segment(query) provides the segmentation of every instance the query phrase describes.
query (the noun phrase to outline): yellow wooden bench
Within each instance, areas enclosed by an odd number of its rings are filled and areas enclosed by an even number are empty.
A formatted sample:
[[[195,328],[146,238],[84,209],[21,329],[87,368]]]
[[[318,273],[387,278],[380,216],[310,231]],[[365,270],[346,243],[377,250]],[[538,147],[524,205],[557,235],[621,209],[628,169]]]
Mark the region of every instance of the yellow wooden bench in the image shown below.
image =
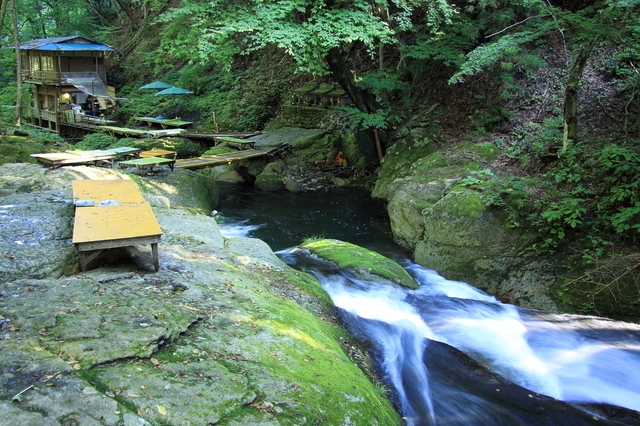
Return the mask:
[[[75,208],[75,215],[72,241],[79,253],[81,270],[86,270],[88,264],[105,250],[117,248],[126,249],[131,255],[136,255],[153,264],[155,271],[159,271],[158,244],[162,235],[162,231],[148,202],[145,201],[134,182],[127,180],[77,180],[72,182],[73,195]],[[151,254],[144,253],[135,246],[151,244]]]

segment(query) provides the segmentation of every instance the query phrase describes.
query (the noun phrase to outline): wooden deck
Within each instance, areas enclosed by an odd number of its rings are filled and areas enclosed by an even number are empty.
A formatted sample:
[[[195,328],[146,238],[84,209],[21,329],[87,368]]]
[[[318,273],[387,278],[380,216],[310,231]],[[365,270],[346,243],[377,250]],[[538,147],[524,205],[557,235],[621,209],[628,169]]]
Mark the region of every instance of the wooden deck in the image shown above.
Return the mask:
[[[221,143],[226,143],[235,147],[240,150],[251,149],[255,148],[255,141],[253,140],[233,137],[221,136],[212,138],[215,140],[214,147]]]
[[[141,170],[146,170],[153,171],[153,167],[161,165],[161,164],[169,166],[170,169],[173,170],[175,161],[176,160],[172,158],[154,157],[145,157],[132,160],[124,161],[119,162],[120,168],[135,167]]]
[[[222,137],[227,137],[243,139],[258,135],[262,132],[231,132],[209,133],[202,133],[188,132],[183,136],[190,139],[194,139],[208,141],[216,143],[215,139]]]
[[[124,248],[132,254],[136,255],[153,264],[155,270],[159,271],[158,246],[162,233],[161,229],[149,204],[144,199],[133,181],[123,180],[77,180],[72,182],[73,195],[76,208],[72,241],[79,253],[81,269],[85,271],[89,263],[105,250],[116,248]],[[141,251],[135,246],[151,244],[151,255]]]
[[[98,126],[97,128],[108,133],[112,136],[115,136],[117,134],[121,134],[127,137],[148,137],[152,138],[174,136],[184,136],[186,130],[177,128],[171,129],[158,130],[138,129],[133,129],[121,127],[111,126]]]
[[[150,127],[154,124],[159,124],[163,130],[169,127],[185,127],[192,124],[192,122],[184,121],[177,118],[175,119],[156,118],[150,117],[134,117],[134,120],[145,123]]]
[[[75,165],[92,163],[96,166],[100,161],[108,163],[112,168],[114,159],[120,156],[137,156],[142,151],[137,148],[124,147],[105,150],[95,150],[89,151],[73,150],[62,153],[52,153],[30,154],[39,162],[48,164],[54,168],[60,167],[66,165]]]
[[[260,157],[265,155],[272,150],[268,149],[253,149],[251,150],[245,150],[237,152],[210,156],[179,160],[176,161],[174,166],[175,168],[190,169],[198,169],[218,166],[230,164],[236,162],[240,162],[252,158]]]

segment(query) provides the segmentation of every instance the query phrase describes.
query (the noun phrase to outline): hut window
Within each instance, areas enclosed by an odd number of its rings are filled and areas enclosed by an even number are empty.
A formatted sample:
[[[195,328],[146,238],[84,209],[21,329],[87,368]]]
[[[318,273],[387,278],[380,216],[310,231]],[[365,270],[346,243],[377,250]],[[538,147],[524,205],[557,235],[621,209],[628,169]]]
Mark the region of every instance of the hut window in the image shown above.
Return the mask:
[[[54,71],[54,64],[53,57],[47,56],[43,56],[42,59],[42,70],[45,71]]]

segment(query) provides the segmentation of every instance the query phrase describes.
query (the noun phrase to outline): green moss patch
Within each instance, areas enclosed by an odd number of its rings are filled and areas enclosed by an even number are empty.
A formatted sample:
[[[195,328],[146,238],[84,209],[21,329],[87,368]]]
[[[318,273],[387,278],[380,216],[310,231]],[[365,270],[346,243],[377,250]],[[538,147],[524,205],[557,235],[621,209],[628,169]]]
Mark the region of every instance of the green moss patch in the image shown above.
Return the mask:
[[[392,260],[385,257],[377,253],[349,243],[336,240],[322,239],[324,240],[313,241],[305,243],[301,247],[308,250],[315,255],[324,259],[334,262],[341,268],[351,269],[358,274],[367,278],[379,281],[380,279],[387,281],[409,288],[415,289],[419,286],[404,268]]]

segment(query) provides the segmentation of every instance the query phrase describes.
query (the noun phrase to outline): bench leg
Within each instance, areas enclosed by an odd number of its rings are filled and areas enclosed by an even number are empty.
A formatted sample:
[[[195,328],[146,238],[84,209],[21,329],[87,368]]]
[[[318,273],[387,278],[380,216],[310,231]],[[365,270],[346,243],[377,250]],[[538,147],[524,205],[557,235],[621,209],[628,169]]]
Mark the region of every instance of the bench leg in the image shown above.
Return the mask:
[[[159,260],[158,247],[158,243],[153,243],[151,244],[153,263],[156,272],[158,272],[159,268]]]

